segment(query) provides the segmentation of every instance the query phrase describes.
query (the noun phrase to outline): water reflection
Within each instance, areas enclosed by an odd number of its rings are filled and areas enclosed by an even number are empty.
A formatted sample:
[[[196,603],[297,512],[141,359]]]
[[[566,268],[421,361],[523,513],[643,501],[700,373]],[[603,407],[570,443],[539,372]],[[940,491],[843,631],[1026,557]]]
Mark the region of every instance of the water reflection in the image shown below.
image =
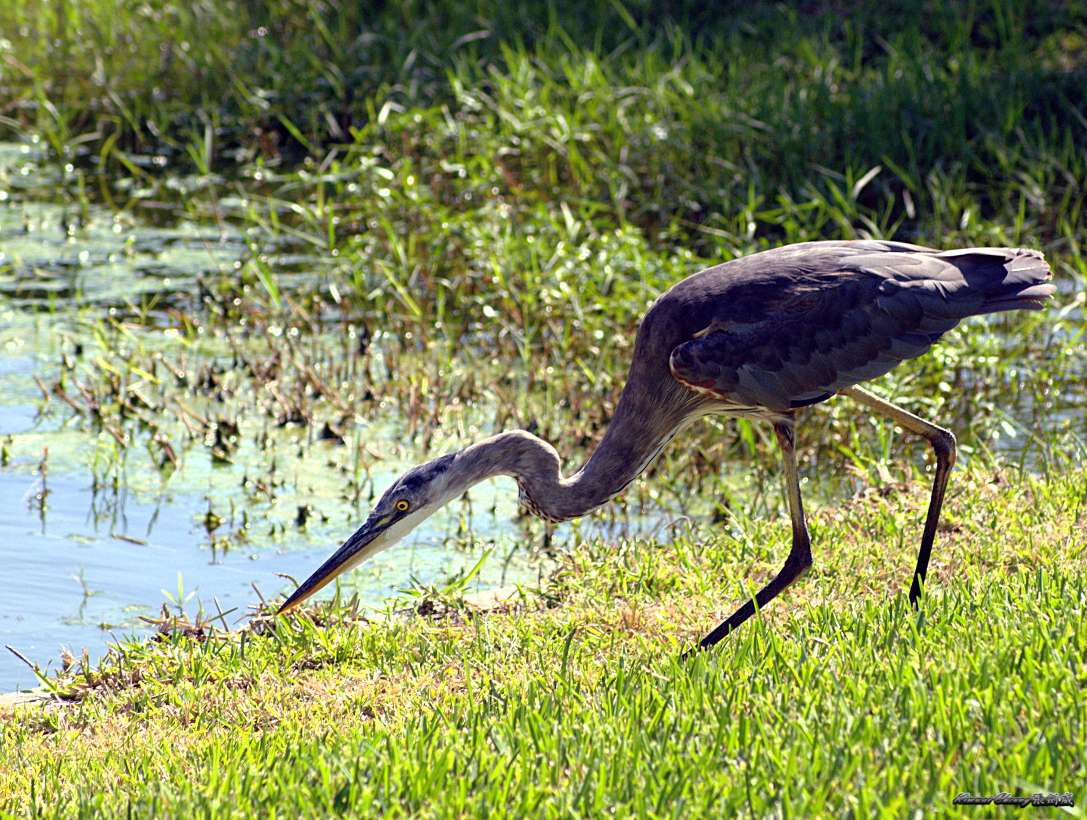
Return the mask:
[[[162,603],[179,598],[179,577],[185,595],[195,594],[186,609],[192,616],[198,606],[214,613],[213,598],[223,610],[238,608],[231,621],[258,599],[254,583],[267,598],[294,588],[281,574],[301,579],[309,575],[350,531],[342,524],[329,522],[305,531],[290,529],[264,547],[213,549],[200,512],[207,500],[187,492],[135,493],[95,493],[84,476],[7,470],[0,471],[0,562],[4,566],[0,605],[0,643],[9,644],[26,657],[43,665],[58,660],[60,647],[87,648],[92,658],[102,655],[113,633],[150,632],[137,616],[155,614]],[[481,551],[456,549],[452,536],[462,525],[463,510],[454,509],[344,579],[345,585],[373,607],[407,587],[413,577],[423,584],[439,583],[474,566]],[[482,590],[510,583],[537,583],[548,562],[523,550],[517,536],[503,532],[499,517],[481,513],[473,538],[493,542],[494,549],[472,586]],[[33,674],[13,655],[6,652],[0,656],[0,692],[36,684]],[[483,490],[506,494],[512,488],[498,487]]]

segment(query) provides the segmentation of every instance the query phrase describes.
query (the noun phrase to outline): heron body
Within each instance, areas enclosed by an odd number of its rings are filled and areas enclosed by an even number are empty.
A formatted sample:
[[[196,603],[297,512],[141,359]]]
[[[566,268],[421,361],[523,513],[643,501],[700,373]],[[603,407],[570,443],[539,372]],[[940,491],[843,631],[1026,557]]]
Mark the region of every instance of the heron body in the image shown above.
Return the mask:
[[[587,515],[619,495],[684,427],[710,413],[770,422],[782,449],[793,534],[792,549],[780,573],[699,643],[711,647],[809,569],[811,557],[794,454],[795,409],[845,394],[929,439],[937,455],[937,469],[910,596],[915,604],[921,592],[955,449],[954,435],[864,391],[859,384],[885,374],[900,362],[922,355],[945,333],[966,317],[1015,309],[1040,309],[1054,291],[1042,253],[1027,249],[978,248],[942,251],[896,242],[867,240],[796,244],[743,257],[696,273],[673,286],[652,304],[638,330],[628,379],[600,444],[578,472],[563,478],[559,455],[551,445],[522,430],[502,433],[409,470],[386,491],[362,527],[291,595],[279,612],[289,611],[341,573],[386,548],[472,485],[498,474],[516,478],[521,503],[540,518],[558,522]]]

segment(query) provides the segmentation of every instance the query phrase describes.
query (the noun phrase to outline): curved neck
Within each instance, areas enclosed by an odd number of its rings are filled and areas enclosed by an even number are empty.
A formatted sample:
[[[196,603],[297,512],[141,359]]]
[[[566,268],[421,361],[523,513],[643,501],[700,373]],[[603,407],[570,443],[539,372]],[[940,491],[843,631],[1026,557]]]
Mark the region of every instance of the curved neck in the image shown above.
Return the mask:
[[[556,522],[581,517],[601,507],[621,492],[641,474],[675,435],[692,421],[704,414],[700,408],[706,403],[668,378],[656,391],[634,395],[627,385],[601,442],[581,469],[567,479],[561,475],[561,461],[555,447],[524,430],[509,431],[477,443],[460,452],[473,463],[470,485],[495,475],[510,475],[518,481],[521,503],[540,518]]]

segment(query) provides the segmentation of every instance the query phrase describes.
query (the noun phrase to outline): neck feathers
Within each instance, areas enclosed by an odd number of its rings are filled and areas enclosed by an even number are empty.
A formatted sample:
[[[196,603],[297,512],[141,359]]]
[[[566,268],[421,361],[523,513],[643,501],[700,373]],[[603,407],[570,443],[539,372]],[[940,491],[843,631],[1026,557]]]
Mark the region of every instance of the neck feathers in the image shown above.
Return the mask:
[[[703,402],[669,378],[665,386],[676,385],[673,395],[633,397],[625,390],[601,443],[580,470],[568,478],[562,476],[560,455],[549,443],[523,430],[505,432],[466,448],[457,457],[469,460],[466,475],[470,480],[465,488],[494,475],[510,475],[518,481],[520,502],[541,519],[556,522],[582,517],[598,509],[620,493],[641,474],[679,431],[704,413]]]

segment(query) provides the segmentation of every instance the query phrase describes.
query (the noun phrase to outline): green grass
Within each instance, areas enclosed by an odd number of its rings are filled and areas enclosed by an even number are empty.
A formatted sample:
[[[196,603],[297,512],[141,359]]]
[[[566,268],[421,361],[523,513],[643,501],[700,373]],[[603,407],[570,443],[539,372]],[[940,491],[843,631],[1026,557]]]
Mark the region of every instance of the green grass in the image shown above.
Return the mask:
[[[786,5],[737,7],[715,13],[701,4],[594,4],[565,12],[546,4],[393,3],[377,8],[355,3],[278,2],[235,8],[228,4],[129,5],[108,0],[80,3],[6,3],[0,91],[8,101],[0,126],[13,136],[37,135],[72,170],[149,177],[278,167],[306,156],[333,182],[374,162],[448,166],[435,182],[430,166],[415,178],[438,193],[454,194],[447,172],[484,179],[474,189],[563,200],[596,221],[631,223],[658,241],[681,243],[710,259],[760,246],[860,231],[947,239],[999,231],[991,240],[1046,242],[1081,231],[1087,42],[1083,10],[1041,2],[929,3],[926,15],[870,10],[844,16],[831,7],[802,15]],[[446,197],[455,211],[475,211],[481,202]]]
[[[632,542],[571,541],[560,571],[513,613],[443,617],[360,621],[351,607],[319,607],[273,631],[122,643],[98,670],[77,663],[50,682],[66,704],[0,719],[0,811],[16,816],[731,816],[862,817],[977,816],[951,806],[953,795],[1073,791],[1084,805],[1084,583],[1085,503],[1084,207],[1087,160],[1087,19],[1075,3],[927,3],[924,11],[747,5],[605,3],[576,5],[425,3],[142,4],[11,1],[0,10],[0,130],[40,151],[50,184],[29,189],[13,166],[0,174],[10,208],[46,197],[77,218],[97,202],[115,210],[119,225],[161,214],[244,231],[245,259],[151,298],[43,306],[67,338],[44,381],[50,409],[93,444],[93,483],[120,493],[133,475],[180,482],[197,459],[249,459],[242,495],[257,530],[273,493],[290,498],[282,463],[319,459],[343,499],[364,512],[375,448],[440,453],[497,429],[529,426],[577,464],[599,440],[624,380],[638,320],[654,296],[696,268],[790,241],[878,236],[935,245],[1032,245],[1047,252],[1060,291],[1051,310],[968,321],[925,358],[902,365],[873,388],[955,431],[963,446],[920,615],[904,601],[925,502],[925,446],[839,399],[801,413],[798,439],[817,561],[809,576],[711,654],[684,665],[676,657],[778,568],[787,544],[776,447],[768,430],[744,421],[710,420],[688,431],[609,514],[627,509],[691,517],[695,526]],[[38,273],[4,259],[12,297],[36,292]],[[41,441],[6,440],[3,459],[40,458]],[[312,444],[326,428],[348,444],[328,458]],[[368,441],[372,426],[393,422],[393,441]],[[286,444],[268,431],[276,426],[305,432]]]
[[[910,610],[905,595],[923,497],[920,492],[876,496],[815,516],[816,563],[810,577],[713,652],[684,663],[677,656],[720,614],[767,576],[785,549],[786,525],[759,519],[738,539],[701,531],[656,543],[582,543],[555,577],[518,613],[359,621],[350,607],[321,607],[266,634],[214,634],[202,642],[177,635],[152,644],[125,643],[93,674],[70,673],[60,685],[85,692],[76,705],[28,710],[0,725],[5,761],[0,781],[0,809],[19,816],[388,816],[686,817],[696,813],[730,816],[865,817],[974,816],[950,805],[955,794],[1073,792],[1082,815],[1086,712],[1084,536],[1087,483],[1082,472],[1044,480],[1013,472],[956,474],[948,518],[921,613]]]

